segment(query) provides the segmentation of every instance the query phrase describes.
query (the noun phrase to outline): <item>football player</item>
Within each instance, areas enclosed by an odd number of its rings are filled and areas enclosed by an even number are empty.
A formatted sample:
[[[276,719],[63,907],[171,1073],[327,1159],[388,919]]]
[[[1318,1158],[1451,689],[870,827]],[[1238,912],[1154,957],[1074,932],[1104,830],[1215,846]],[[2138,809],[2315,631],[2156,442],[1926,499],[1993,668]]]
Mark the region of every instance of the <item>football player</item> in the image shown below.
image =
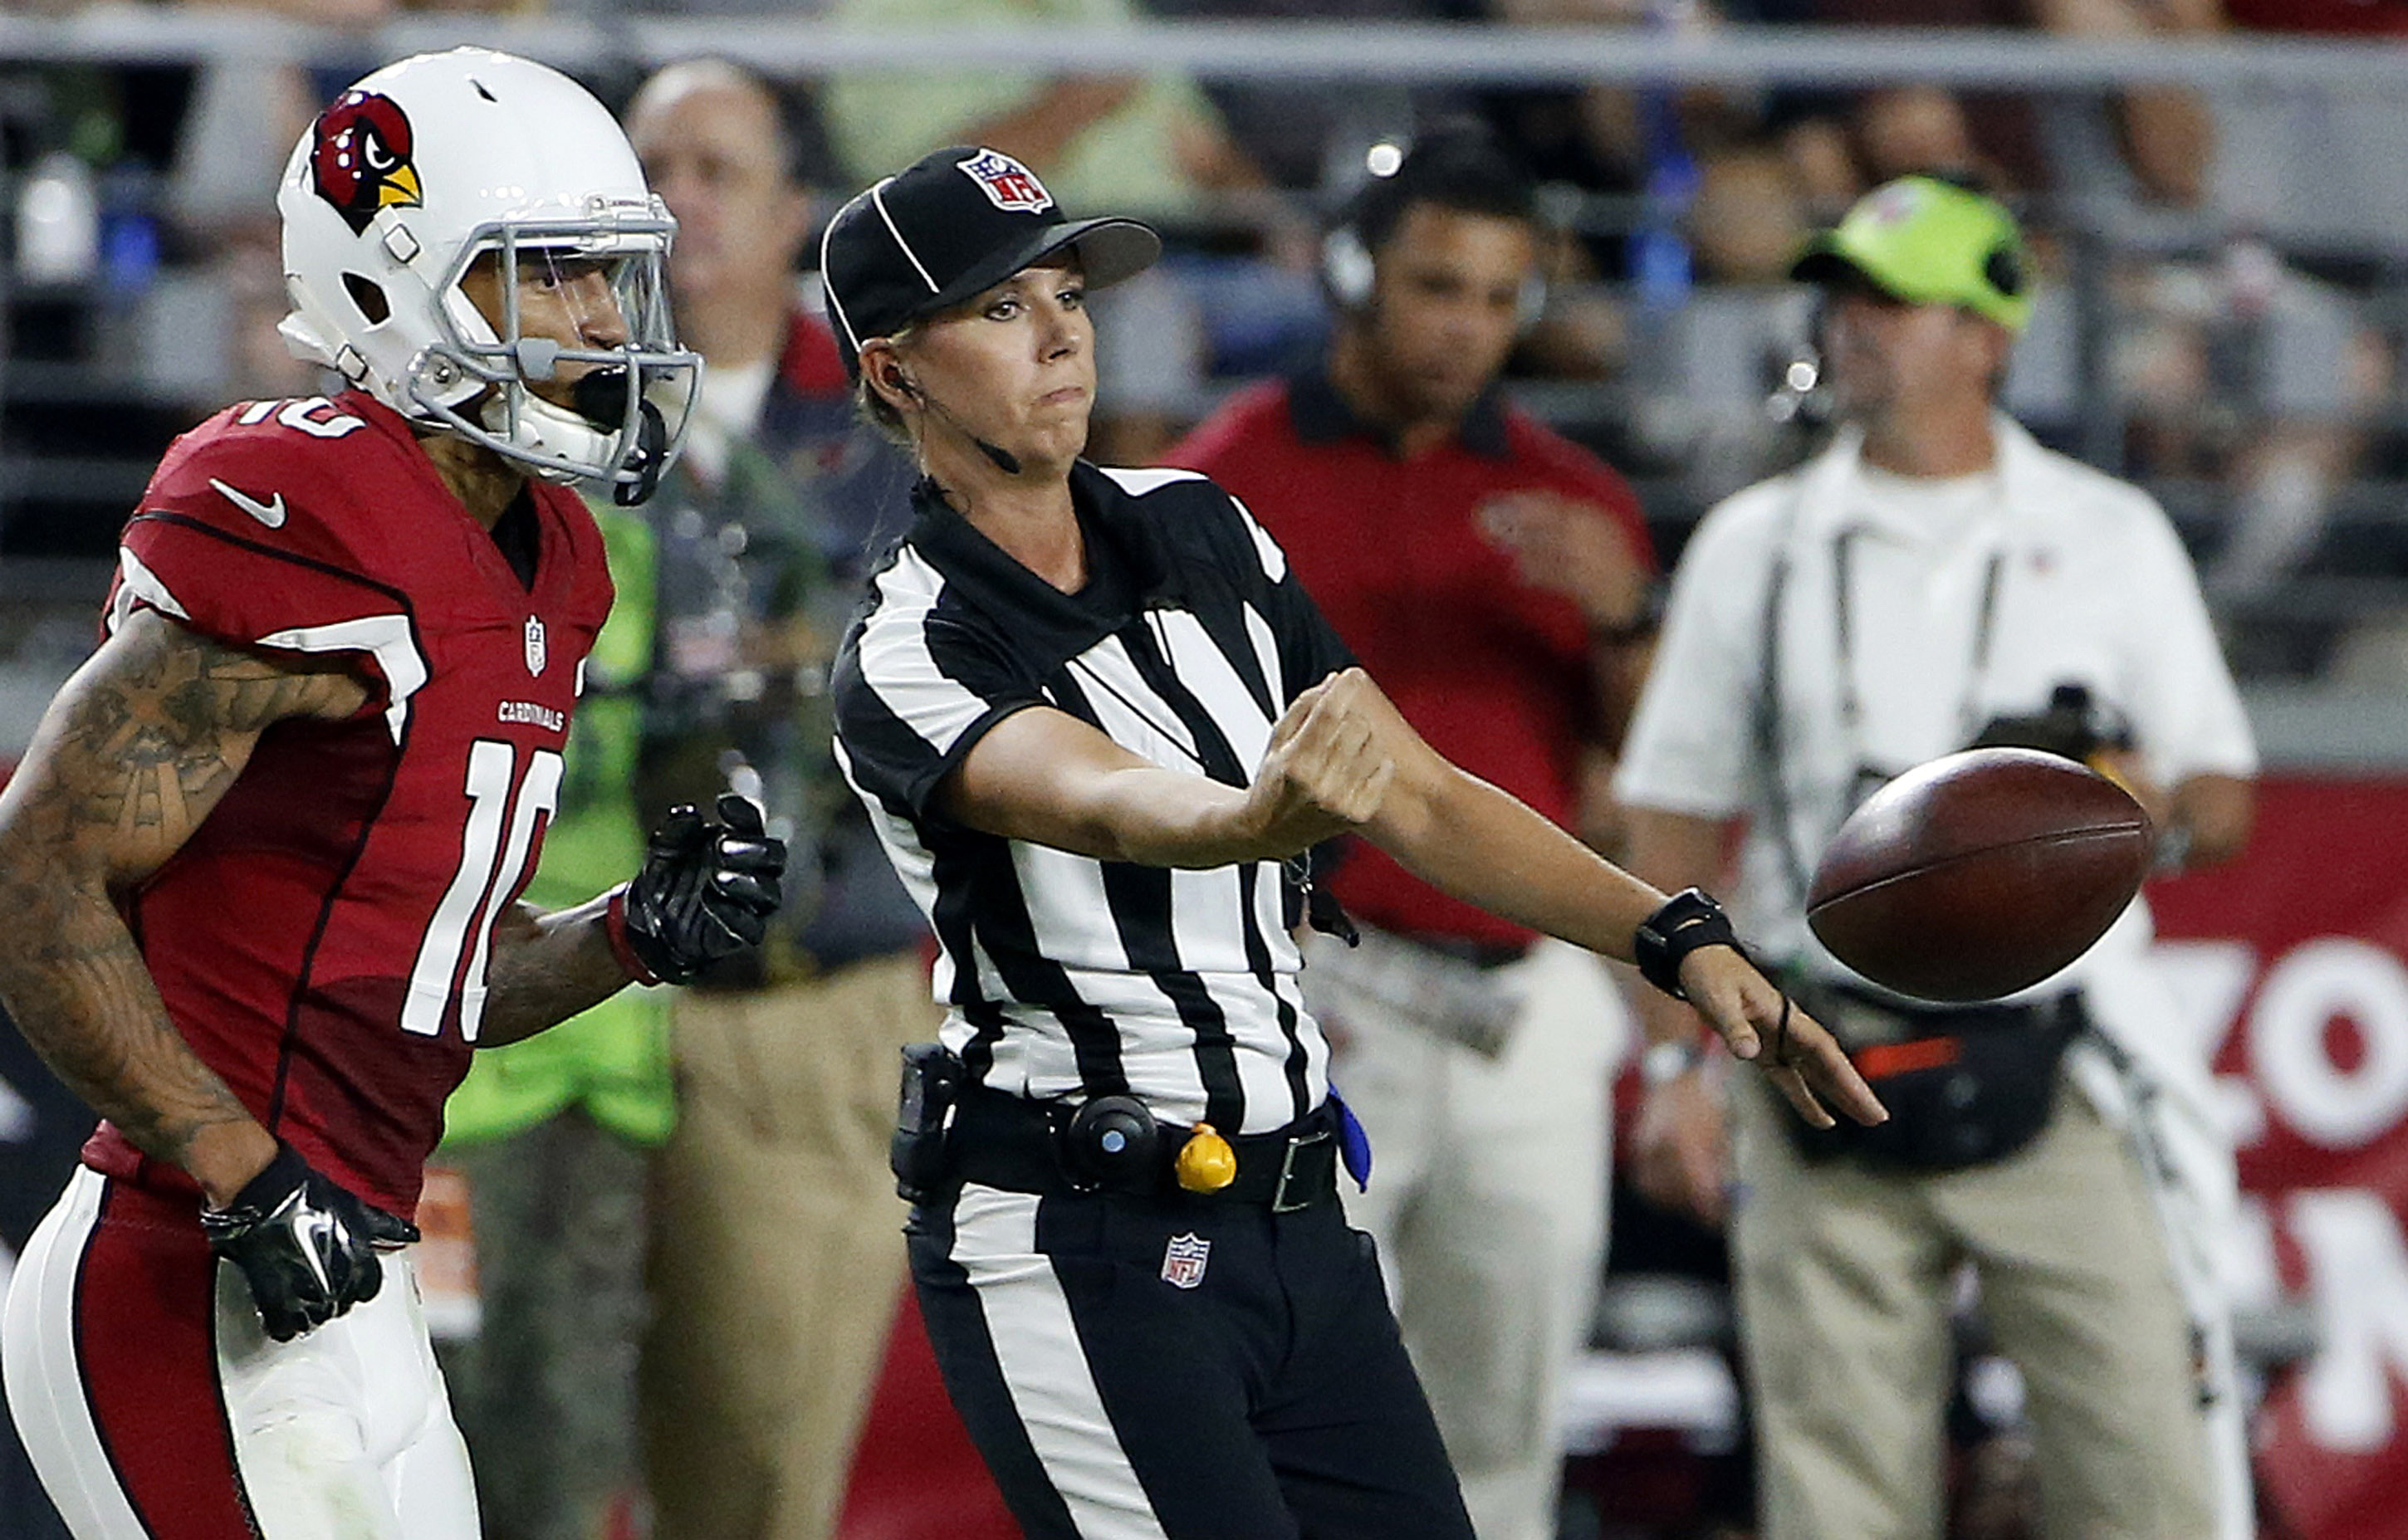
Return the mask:
[[[671,812],[631,882],[572,910],[540,914],[519,903],[555,799],[584,657],[612,598],[598,535],[571,481],[638,502],[675,453],[699,364],[673,338],[662,269],[673,228],[614,121],[584,90],[552,70],[495,52],[464,50],[406,60],[363,78],[318,117],[287,163],[279,194],[293,349],[348,382],[331,396],[237,404],[174,445],[125,529],[101,648],[54,700],[0,806],[0,998],[50,1064],[106,1118],[17,1271],[0,1336],[9,1404],[43,1481],[79,1539],[224,1540],[340,1534],[469,1540],[479,1532],[466,1456],[430,1353],[408,1248],[422,1165],[474,1048],[523,1038],[634,982],[675,982],[757,938],[777,897],[784,853],[740,798]]]

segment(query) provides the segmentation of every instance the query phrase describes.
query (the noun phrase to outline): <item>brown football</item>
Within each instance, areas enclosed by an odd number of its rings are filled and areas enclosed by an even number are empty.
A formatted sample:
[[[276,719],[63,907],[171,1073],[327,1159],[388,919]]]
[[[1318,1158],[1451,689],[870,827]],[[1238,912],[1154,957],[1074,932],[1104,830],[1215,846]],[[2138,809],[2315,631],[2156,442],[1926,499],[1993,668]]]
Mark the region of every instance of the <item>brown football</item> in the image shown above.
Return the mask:
[[[1844,822],[1813,873],[1806,914],[1812,930],[1837,958],[1868,978],[1907,996],[1951,1003],[1995,999],[2035,984],[2072,962],[2099,938],[2131,901],[2151,865],[2155,831],[2140,805],[2114,782],[2069,759],[2030,749],[1993,748],[1954,753],[1911,770],[1877,791]]]

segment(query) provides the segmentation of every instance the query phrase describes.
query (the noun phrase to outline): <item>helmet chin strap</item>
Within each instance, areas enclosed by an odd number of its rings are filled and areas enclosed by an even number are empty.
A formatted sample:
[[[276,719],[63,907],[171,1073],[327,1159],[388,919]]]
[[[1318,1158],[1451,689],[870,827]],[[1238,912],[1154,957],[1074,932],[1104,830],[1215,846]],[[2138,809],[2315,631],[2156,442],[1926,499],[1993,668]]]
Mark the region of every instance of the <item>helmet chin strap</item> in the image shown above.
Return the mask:
[[[480,414],[487,429],[513,447],[546,455],[593,462],[609,448],[606,436],[578,416],[527,392],[520,402],[514,429],[507,398],[498,393],[485,404]],[[538,466],[536,473],[548,479],[571,479],[567,473]]]

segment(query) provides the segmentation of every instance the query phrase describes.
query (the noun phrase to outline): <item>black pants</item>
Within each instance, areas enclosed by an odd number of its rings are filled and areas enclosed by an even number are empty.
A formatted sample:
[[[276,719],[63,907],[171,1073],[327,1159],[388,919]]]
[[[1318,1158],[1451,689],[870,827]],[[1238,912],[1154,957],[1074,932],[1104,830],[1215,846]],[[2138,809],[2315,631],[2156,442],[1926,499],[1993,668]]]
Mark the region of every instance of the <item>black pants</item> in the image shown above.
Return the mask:
[[[914,1210],[909,1249],[922,1309],[949,1392],[1028,1540],[1471,1540],[1472,1530],[1426,1402],[1403,1349],[1369,1237],[1349,1229],[1334,1200],[1279,1215],[1265,1205],[1102,1194],[1039,1197],[974,1186]]]

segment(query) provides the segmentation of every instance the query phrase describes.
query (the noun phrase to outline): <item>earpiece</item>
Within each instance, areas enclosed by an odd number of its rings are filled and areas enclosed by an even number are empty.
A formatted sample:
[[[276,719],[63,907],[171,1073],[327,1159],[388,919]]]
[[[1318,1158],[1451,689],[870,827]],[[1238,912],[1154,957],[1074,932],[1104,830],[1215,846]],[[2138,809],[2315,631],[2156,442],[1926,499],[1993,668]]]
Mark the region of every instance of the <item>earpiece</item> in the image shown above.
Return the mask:
[[[1535,265],[1525,278],[1517,294],[1516,325],[1518,333],[1527,333],[1541,318],[1546,308],[1548,294],[1546,278]]]
[[[1799,422],[1816,427],[1829,421],[1832,410],[1831,390],[1824,363],[1827,354],[1826,333],[1829,312],[1828,296],[1818,292],[1800,320],[1803,323],[1801,331],[1777,339],[1767,354],[1774,376],[1763,407],[1772,421],[1783,424]],[[1777,331],[1790,335],[1792,328],[1784,323]]]
[[[1326,235],[1322,249],[1322,277],[1332,301],[1340,309],[1353,314],[1369,307],[1377,278],[1374,260],[1351,222],[1335,226]]]

